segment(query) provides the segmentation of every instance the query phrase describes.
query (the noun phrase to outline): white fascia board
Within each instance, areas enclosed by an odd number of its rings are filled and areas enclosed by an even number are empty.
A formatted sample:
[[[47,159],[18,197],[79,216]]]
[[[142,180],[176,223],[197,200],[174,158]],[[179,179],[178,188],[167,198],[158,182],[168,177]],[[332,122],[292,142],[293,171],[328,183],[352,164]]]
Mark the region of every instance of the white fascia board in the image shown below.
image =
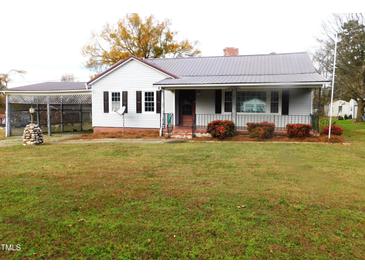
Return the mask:
[[[117,66],[106,73],[102,75],[98,78],[97,78],[89,83],[88,86],[90,86],[102,79],[106,76],[110,74],[121,67],[122,66],[133,60],[138,62],[141,64],[145,65],[145,66],[155,70],[156,71],[170,78],[172,78],[172,76],[150,65],[137,59],[138,58],[131,57],[126,60],[118,65]]]
[[[294,82],[292,83],[246,83],[216,84],[188,84],[184,85],[174,84],[169,85],[154,84],[152,85],[158,86],[165,89],[172,88],[192,88],[199,87],[203,88],[218,87],[241,87],[239,86],[246,87],[279,87],[277,86],[286,87],[293,87],[297,86],[304,87],[320,87],[326,82],[304,82],[302,83]]]
[[[74,95],[91,94],[91,90],[89,89],[87,90],[72,90],[52,91],[17,91],[7,90],[3,91],[4,94],[13,95],[30,95],[28,96],[35,95],[50,95],[48,96],[55,95],[53,96],[62,95]]]

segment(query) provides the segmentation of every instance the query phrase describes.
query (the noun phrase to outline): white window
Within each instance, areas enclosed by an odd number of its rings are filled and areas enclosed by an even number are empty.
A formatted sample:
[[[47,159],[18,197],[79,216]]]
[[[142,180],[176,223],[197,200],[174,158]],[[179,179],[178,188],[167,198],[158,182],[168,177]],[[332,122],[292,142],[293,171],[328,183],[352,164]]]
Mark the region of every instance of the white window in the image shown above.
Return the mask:
[[[249,92],[243,91],[241,92],[237,92],[237,112],[252,113],[265,113],[267,108],[266,103],[266,92]]]
[[[120,92],[112,92],[112,111],[116,111],[120,109]]]
[[[144,100],[145,112],[154,112],[154,103],[155,105],[154,98],[154,92],[145,92],[144,95]]]

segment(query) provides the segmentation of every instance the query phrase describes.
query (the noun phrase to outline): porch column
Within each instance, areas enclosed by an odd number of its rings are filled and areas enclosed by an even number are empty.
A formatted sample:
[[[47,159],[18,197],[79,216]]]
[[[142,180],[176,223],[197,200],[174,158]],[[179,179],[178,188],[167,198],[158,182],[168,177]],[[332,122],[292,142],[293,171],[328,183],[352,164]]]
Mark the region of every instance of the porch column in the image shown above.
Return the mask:
[[[47,124],[48,136],[51,136],[51,122],[50,107],[50,98],[51,97],[47,96]]]
[[[6,122],[5,129],[5,137],[9,137],[11,134],[11,129],[10,112],[11,114],[10,107],[9,96],[10,95],[6,94],[6,102],[5,119],[5,124]]]
[[[237,123],[236,125],[237,119],[237,111],[236,107],[237,97],[237,89],[235,88],[233,88],[232,93],[232,119],[235,124],[236,128],[237,127]]]
[[[164,89],[159,88],[158,90],[161,91],[161,101],[160,118],[160,130],[159,135],[162,136],[163,136],[163,129],[165,125],[164,126],[165,109],[165,94]]]
[[[61,133],[65,132],[64,131],[63,115],[63,96],[61,96],[60,109],[60,117],[61,129]]]

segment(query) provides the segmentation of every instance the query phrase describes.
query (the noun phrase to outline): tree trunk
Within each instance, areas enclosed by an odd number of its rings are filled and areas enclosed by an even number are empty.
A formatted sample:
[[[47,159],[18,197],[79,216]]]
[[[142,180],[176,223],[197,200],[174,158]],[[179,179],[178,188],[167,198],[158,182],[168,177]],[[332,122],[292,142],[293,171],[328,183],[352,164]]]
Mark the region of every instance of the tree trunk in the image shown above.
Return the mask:
[[[363,121],[362,117],[364,116],[364,110],[365,104],[364,100],[359,99],[357,102],[358,104],[356,119],[356,122],[361,122]]]

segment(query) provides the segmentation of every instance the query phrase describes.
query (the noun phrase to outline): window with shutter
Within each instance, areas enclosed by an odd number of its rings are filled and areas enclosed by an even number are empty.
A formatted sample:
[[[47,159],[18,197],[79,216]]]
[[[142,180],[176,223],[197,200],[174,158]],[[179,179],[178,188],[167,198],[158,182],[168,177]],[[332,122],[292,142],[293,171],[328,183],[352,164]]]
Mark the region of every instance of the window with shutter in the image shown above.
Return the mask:
[[[112,111],[118,111],[120,108],[120,92],[112,92],[111,96],[112,102]]]
[[[154,106],[155,102],[154,101],[154,92],[144,92],[144,96],[145,112],[154,112]]]

